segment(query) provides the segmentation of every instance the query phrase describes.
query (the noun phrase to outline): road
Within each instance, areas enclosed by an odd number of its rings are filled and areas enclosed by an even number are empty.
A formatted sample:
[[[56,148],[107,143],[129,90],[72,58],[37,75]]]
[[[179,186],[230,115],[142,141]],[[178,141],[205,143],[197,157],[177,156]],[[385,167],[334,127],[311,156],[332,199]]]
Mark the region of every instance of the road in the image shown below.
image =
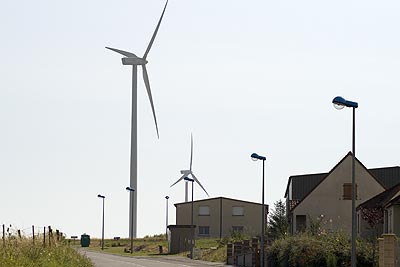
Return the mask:
[[[214,263],[195,260],[191,260],[187,258],[182,257],[168,256],[144,257],[134,257],[113,255],[104,253],[93,252],[89,251],[82,251],[80,252],[90,258],[96,267],[204,267],[211,266],[215,267],[228,266],[221,263]]]

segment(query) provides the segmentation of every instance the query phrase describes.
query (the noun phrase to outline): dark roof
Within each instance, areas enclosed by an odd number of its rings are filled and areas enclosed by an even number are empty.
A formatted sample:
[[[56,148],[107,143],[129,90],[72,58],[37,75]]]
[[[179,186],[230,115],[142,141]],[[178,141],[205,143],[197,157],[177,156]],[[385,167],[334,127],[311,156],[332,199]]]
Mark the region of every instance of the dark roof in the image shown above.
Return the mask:
[[[288,182],[285,194],[285,198],[289,197],[288,196],[288,192],[290,183],[292,182],[292,199],[300,202],[306,197],[338,166],[344,161],[346,157],[353,155],[350,151],[342,160],[337,163],[333,169],[328,173],[322,173],[291,176],[290,175]],[[390,188],[396,184],[400,183],[400,167],[397,166],[393,167],[378,168],[372,169],[367,169],[356,157],[356,160],[365,170],[369,172],[374,179],[385,189]]]
[[[387,189],[392,187],[399,183],[400,183],[400,168],[399,166],[395,166],[393,167],[389,167],[379,168],[369,169],[370,173],[372,173],[384,186]]]
[[[362,208],[372,208],[383,207],[390,202],[395,195],[400,192],[400,184],[397,184],[372,198],[360,204],[357,208],[357,209]]]
[[[296,199],[300,200],[302,199],[314,188],[329,174],[327,173],[319,173],[317,174],[311,174],[301,175],[291,176],[289,177],[289,181],[286,189],[285,196],[286,198],[288,193],[290,182],[292,182],[292,199]]]

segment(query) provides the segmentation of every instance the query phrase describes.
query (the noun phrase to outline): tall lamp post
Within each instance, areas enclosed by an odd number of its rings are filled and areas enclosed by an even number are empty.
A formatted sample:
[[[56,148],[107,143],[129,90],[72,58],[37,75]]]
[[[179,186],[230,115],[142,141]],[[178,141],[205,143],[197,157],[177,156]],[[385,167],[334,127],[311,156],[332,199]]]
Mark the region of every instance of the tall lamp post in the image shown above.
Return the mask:
[[[134,210],[134,206],[132,202],[131,204],[131,213],[130,211],[131,216],[130,221],[131,223],[129,227],[130,227],[130,232],[129,230],[130,236],[130,252],[132,255],[133,251],[133,237],[134,233],[133,228],[134,221],[133,220]],[[134,196],[133,195],[135,191],[136,190],[130,187],[126,187],[126,190],[129,191],[130,195],[130,199],[133,199]]]
[[[265,244],[264,240],[265,234],[265,216],[264,197],[264,188],[265,168],[265,163],[266,157],[258,155],[259,154],[253,153],[251,156],[252,160],[256,161],[258,160],[262,160],[263,163],[262,174],[262,218],[261,245],[261,266],[264,267],[265,265]]]
[[[165,196],[166,202],[166,239],[168,242],[168,204],[169,196]]]
[[[191,236],[190,253],[190,258],[193,259],[194,241],[194,236],[193,214],[193,199],[194,189],[193,191],[194,185],[194,179],[193,179],[186,177],[185,176],[184,180],[192,183],[192,192],[191,209],[191,232],[192,238]]]
[[[353,109],[352,135],[352,189],[352,215],[351,248],[351,267],[356,267],[356,260],[357,262],[356,253],[356,213],[355,200],[356,196],[355,175],[355,109],[358,108],[358,103],[356,102],[349,101],[339,96],[338,96],[333,99],[332,103],[333,103],[335,108],[339,110],[345,108],[343,107],[348,107]]]
[[[105,196],[104,196],[100,194],[98,194],[98,198],[101,198],[102,200],[102,236],[101,245],[101,249],[104,250],[104,204]]]

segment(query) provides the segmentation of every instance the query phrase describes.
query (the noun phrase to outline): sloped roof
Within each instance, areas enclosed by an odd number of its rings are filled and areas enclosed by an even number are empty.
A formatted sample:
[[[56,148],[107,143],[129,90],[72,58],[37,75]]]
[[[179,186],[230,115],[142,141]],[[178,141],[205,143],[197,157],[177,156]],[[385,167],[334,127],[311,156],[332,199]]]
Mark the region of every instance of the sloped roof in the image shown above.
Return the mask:
[[[398,196],[400,192],[400,183],[390,188],[370,199],[360,204],[357,208],[357,209],[362,208],[372,208],[383,207],[389,203],[393,198],[394,197]]]
[[[292,182],[292,200],[299,200],[299,203],[313,191],[324,179],[344,161],[346,157],[353,155],[350,151],[345,157],[341,159],[329,173],[322,173],[290,176],[289,177],[285,194],[285,198],[289,197],[288,196],[289,188],[290,183]],[[387,189],[392,187],[399,183],[400,183],[400,166],[369,169],[367,169],[356,157],[356,160],[364,169],[368,171],[371,176],[380,184],[381,184],[383,188]]]
[[[387,190],[388,189],[394,186],[399,183],[400,183],[400,167],[398,166],[395,166],[391,167],[377,168],[369,169],[369,170],[384,186]]]

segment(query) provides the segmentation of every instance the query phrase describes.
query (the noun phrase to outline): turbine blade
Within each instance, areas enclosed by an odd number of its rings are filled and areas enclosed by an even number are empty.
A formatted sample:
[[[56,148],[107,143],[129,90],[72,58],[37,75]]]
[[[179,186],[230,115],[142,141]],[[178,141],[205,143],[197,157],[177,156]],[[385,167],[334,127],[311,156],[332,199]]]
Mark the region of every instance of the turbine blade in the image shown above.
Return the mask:
[[[155,123],[157,134],[157,135],[159,139],[159,134],[157,121],[156,117],[155,110],[153,102],[152,95],[151,93],[149,80],[147,70],[145,65],[142,65],[143,69],[143,77],[145,84],[148,95],[152,110]]]
[[[173,186],[182,180],[186,177],[186,174],[185,174],[174,183],[169,187],[172,187]]]
[[[107,47],[104,48],[111,50],[115,52],[123,55],[127,57],[136,57],[136,58],[138,57],[134,54],[130,52],[125,51],[113,48]]]
[[[155,30],[148,46],[143,57],[143,59],[146,59],[149,52],[151,48],[156,36],[161,23],[163,17],[168,3],[168,0],[167,0],[162,13]]]
[[[191,174],[193,178],[199,185],[204,191],[207,195],[209,198],[209,195],[207,191],[205,189],[200,182],[192,172]]]

